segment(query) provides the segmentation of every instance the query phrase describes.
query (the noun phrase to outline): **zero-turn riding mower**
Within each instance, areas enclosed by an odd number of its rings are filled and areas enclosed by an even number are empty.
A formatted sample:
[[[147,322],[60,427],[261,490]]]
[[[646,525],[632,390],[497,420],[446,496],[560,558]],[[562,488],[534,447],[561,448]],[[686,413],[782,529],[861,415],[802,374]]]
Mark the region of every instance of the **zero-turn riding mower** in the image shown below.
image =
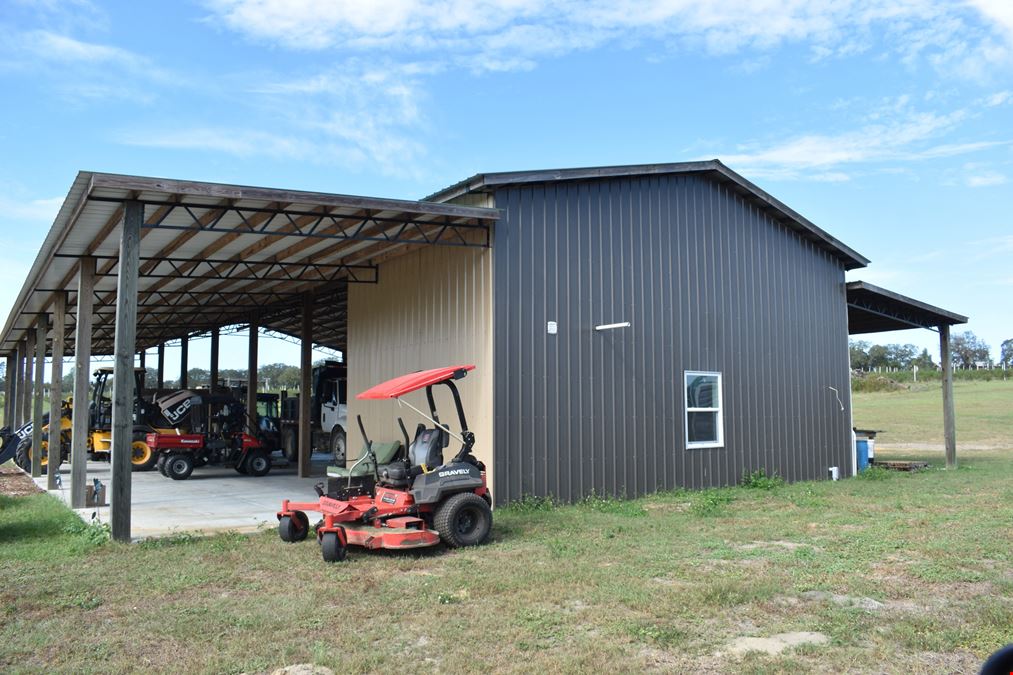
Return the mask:
[[[89,407],[89,428],[87,446],[89,458],[98,461],[109,461],[111,449],[111,391],[113,368],[103,367],[95,370]],[[144,398],[144,368],[135,368],[134,424],[132,439],[131,468],[136,471],[150,470],[156,466],[157,454],[146,444],[146,434],[152,431],[172,432],[155,406]],[[0,463],[12,457],[21,468],[27,471],[31,471],[33,421],[30,420],[15,431],[0,430],[4,443],[0,451]],[[63,402],[61,414],[60,463],[68,461],[70,456],[73,401]],[[49,456],[49,413],[43,415],[42,454],[43,473],[48,470]]]
[[[284,500],[278,513],[280,538],[287,542],[302,541],[309,533],[308,512],[321,513],[322,519],[315,529],[325,562],[341,561],[346,557],[346,546],[353,544],[370,549],[404,549],[431,546],[442,541],[451,548],[481,544],[488,538],[492,524],[491,498],[486,483],[485,465],[471,454],[476,439],[468,426],[455,380],[463,378],[474,365],[439,368],[405,375],[377,385],[358,395],[358,399],[396,399],[432,423],[431,429],[419,424],[413,440],[409,440],[403,421],[397,418],[405,442],[390,463],[382,465],[376,452],[377,445],[369,440],[360,416],[358,422],[365,444],[364,452],[348,471],[346,480],[328,486],[327,494],[318,484],[318,502],[298,502]],[[433,386],[444,384],[452,393],[460,424],[459,434],[440,422],[433,395]],[[400,398],[404,394],[425,388],[430,414],[424,413]],[[444,465],[443,451],[452,437],[462,443],[462,448]],[[365,476],[359,467],[368,463],[372,470]]]
[[[164,476],[176,480],[188,479],[195,468],[209,464],[232,466],[237,472],[260,477],[267,474],[271,468],[270,454],[257,438],[246,433],[247,415],[245,404],[228,394],[218,392],[182,390],[160,398],[156,402],[165,418],[171,422],[186,420],[190,433],[147,433],[147,444],[158,453],[157,467]]]

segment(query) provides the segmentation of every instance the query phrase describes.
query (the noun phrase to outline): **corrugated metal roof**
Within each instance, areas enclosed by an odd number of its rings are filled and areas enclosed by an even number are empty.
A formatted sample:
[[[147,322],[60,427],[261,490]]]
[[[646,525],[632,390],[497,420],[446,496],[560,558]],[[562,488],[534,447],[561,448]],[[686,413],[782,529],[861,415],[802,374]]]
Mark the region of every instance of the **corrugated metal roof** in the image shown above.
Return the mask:
[[[928,304],[863,281],[854,281],[846,284],[848,311],[848,326],[850,335],[918,328],[936,328],[940,326],[962,324],[968,322],[968,317]]]
[[[489,227],[499,216],[498,210],[445,204],[84,172],[76,178],[38,254],[0,336],[0,353],[10,353],[39,315],[47,310],[58,292],[69,294],[68,348],[73,349],[78,260],[86,255],[96,257],[94,354],[112,353],[118,252],[124,202],[135,200],[145,205],[141,241],[137,342],[139,349],[213,328],[256,320],[264,327],[297,336],[301,322],[299,297],[311,292],[315,297],[314,343],[344,349],[346,283],[376,281],[380,261],[424,245],[489,246]]]
[[[490,191],[498,186],[515,184],[589,180],[627,176],[691,173],[703,174],[731,188],[743,198],[766,211],[776,219],[840,259],[848,270],[867,266],[869,260],[841,242],[789,207],[715,159],[707,161],[540,170],[491,173],[480,173],[428,196],[423,200],[433,202],[446,202],[470,193]]]

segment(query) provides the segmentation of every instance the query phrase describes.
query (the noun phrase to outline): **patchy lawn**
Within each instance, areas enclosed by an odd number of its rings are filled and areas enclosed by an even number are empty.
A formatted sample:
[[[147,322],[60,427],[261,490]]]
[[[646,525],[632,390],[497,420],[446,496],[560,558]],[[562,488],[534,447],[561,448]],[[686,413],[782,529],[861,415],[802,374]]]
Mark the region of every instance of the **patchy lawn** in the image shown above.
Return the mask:
[[[342,671],[543,672],[663,671],[676,672],[973,672],[988,653],[1013,639],[1013,452],[974,452],[957,471],[931,470],[914,474],[875,472],[856,480],[745,488],[663,494],[633,502],[598,500],[559,509],[537,501],[497,511],[493,542],[481,548],[451,552],[440,549],[421,555],[375,554],[352,548],[348,563],[323,564],[316,543],[284,544],[272,531],[253,536],[183,537],[128,546],[105,542],[104,530],[84,525],[48,495],[0,496],[0,590],[4,620],[0,642],[0,671],[102,672],[137,670],[164,672],[262,672],[293,663],[312,662]]]

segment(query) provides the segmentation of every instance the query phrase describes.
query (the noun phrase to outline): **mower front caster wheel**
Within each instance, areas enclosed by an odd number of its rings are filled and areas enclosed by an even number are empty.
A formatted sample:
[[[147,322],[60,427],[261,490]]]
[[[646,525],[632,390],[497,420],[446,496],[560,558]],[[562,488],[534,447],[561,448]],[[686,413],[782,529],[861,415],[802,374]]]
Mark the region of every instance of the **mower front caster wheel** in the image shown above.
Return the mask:
[[[309,529],[308,519],[305,513],[300,511],[294,511],[291,516],[283,516],[279,521],[278,531],[281,539],[286,542],[298,542],[306,539]]]
[[[325,562],[340,562],[346,560],[347,549],[341,542],[336,532],[325,532],[320,539],[322,557]]]

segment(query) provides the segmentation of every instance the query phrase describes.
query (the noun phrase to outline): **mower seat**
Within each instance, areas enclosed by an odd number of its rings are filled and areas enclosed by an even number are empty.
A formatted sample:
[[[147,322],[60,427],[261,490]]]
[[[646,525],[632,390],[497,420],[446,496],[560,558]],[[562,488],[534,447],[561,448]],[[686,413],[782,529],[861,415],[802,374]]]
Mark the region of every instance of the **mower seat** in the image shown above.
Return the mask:
[[[371,459],[367,459],[350,471],[347,467],[331,466],[327,467],[327,476],[331,478],[341,478],[374,476],[374,466]],[[397,441],[391,442],[373,442],[372,446],[377,462],[381,468],[385,465],[391,463],[403,444]],[[360,453],[359,458],[367,452],[365,446]]]

